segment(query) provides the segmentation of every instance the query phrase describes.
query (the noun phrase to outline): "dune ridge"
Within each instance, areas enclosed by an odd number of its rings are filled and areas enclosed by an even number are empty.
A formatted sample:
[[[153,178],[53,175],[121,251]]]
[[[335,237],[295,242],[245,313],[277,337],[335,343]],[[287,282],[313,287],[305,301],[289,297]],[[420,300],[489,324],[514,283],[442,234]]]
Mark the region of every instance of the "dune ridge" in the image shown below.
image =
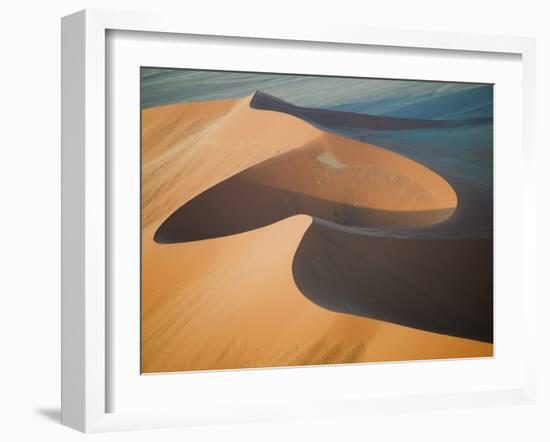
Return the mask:
[[[142,305],[142,370],[147,373],[153,372],[308,364],[487,356],[492,355],[492,344],[430,332],[369,318],[353,312],[341,312],[333,305],[325,306],[326,294],[311,282],[326,263],[317,268],[297,267],[296,259],[311,263],[309,241],[320,235],[329,242],[333,241],[319,226],[336,221],[285,212],[290,215],[269,223],[258,222],[244,233],[239,220],[230,236],[221,236],[214,231],[200,240],[159,244],[153,238],[165,221],[181,208],[226,183],[255,184],[282,192],[291,192],[275,172],[286,155],[314,165],[331,179],[338,179],[338,172],[349,172],[350,158],[330,146],[355,142],[320,130],[307,122],[282,112],[252,109],[249,96],[239,100],[225,100],[164,106],[143,110]],[[400,212],[406,217],[422,206],[451,211],[460,197],[446,181],[428,169],[425,177],[434,175],[445,184],[437,198],[426,198]],[[356,208],[346,193],[331,198],[359,210],[375,205],[375,199],[362,199]],[[376,226],[381,215],[356,215],[364,225]],[[441,218],[433,227],[446,224],[456,217],[449,212],[437,215]],[[209,226],[228,224],[229,217],[212,213],[218,220]],[[429,229],[431,220],[416,221],[412,224]],[[332,223],[330,232],[338,232],[341,225]],[[321,198],[306,186],[311,197]],[[326,242],[317,242],[317,247],[326,248]],[[238,175],[255,171],[243,179]],[[274,175],[265,174],[273,167]],[[409,227],[401,221],[399,227]]]
[[[251,166],[283,152],[303,146],[318,134],[318,130],[305,122],[286,114],[265,112],[251,112],[249,106],[251,95],[245,98],[163,106],[142,111],[142,224],[147,225],[160,221],[188,200],[223,180]]]
[[[260,91],[255,91],[249,104],[253,109],[267,110],[285,113],[294,116],[325,129],[342,127],[381,130],[402,130],[436,128],[449,128],[482,124],[492,121],[492,118],[486,117],[455,119],[425,119],[381,116],[362,113],[303,107],[295,105]]]
[[[353,226],[418,227],[437,223],[451,216],[457,204],[456,194],[448,183],[430,170],[417,163],[380,148],[332,134],[319,131],[308,144],[280,154],[248,168],[212,187],[183,205],[166,219],[154,235],[157,242],[168,243],[199,240],[239,233],[264,226],[296,214],[306,214],[342,225]],[[331,159],[332,165],[318,161],[322,154]]]

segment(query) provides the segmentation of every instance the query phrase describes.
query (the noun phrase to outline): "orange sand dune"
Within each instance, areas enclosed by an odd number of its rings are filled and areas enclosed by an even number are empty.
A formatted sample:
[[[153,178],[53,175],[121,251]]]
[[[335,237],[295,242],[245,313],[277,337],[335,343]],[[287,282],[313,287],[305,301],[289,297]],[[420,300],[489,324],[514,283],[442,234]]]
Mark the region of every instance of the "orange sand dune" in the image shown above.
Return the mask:
[[[249,106],[250,97],[242,99],[213,101],[202,103],[187,103],[147,109],[142,112],[142,221],[144,226],[164,218],[192,197],[245,168],[278,154],[302,146],[318,134],[318,130],[294,117],[279,113],[252,110]]]
[[[171,371],[353,362],[488,356],[492,355],[492,345],[484,343],[421,331],[367,318],[329,311],[310,302],[297,288],[292,275],[292,260],[304,233],[311,224],[311,217],[303,215],[293,216],[268,226],[236,235],[180,244],[158,244],[152,239],[158,228],[175,210],[206,190],[252,166],[273,157],[297,154],[306,146],[315,146],[303,161],[316,161],[328,171],[321,179],[337,179],[338,169],[358,162],[353,150],[333,149],[344,143],[358,143],[333,135],[328,135],[298,119],[282,113],[250,109],[249,97],[239,100],[227,100],[164,106],[143,111],[142,166],[142,225],[142,369],[144,373]],[[456,205],[456,196],[445,181],[421,166],[417,170],[396,154],[390,169],[400,171],[399,176],[412,177],[410,187],[420,197],[406,199],[407,210],[429,206],[451,211]],[[287,180],[255,172],[246,179],[267,180],[270,186],[286,187]],[[377,171],[377,157],[383,150],[370,145],[367,157]],[[383,206],[388,199],[365,196],[359,203]],[[386,170],[383,174],[372,173],[373,181],[391,179]],[[351,194],[333,195],[335,199],[348,199]],[[423,179],[427,181],[425,186],[415,187]],[[398,190],[393,202],[402,197]]]
[[[452,187],[440,176],[418,163],[381,148],[318,130],[315,137],[303,146],[281,154],[248,168],[212,187],[185,204],[167,219],[156,233],[155,240],[162,243],[184,242],[225,236],[265,226],[294,215],[305,214],[342,225],[351,226],[419,227],[438,223],[452,215],[457,205],[457,197]]]
[[[238,235],[205,241],[160,246],[150,241],[144,244],[144,267],[147,271],[143,286],[143,337],[142,370],[146,373],[154,372],[352,362],[485,356],[492,355],[492,345],[413,329],[357,316],[335,313],[317,306],[304,297],[296,286],[292,274],[292,260],[303,234],[311,222],[310,216],[298,215],[267,227]]]

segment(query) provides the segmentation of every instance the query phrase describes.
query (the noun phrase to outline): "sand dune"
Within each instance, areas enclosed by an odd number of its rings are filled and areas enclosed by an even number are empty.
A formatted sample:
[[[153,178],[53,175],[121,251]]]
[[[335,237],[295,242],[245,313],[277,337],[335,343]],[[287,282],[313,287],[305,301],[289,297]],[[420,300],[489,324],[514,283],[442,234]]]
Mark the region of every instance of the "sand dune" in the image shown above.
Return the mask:
[[[194,196],[252,165],[259,163],[275,155],[303,146],[318,134],[318,130],[304,122],[291,116],[280,113],[253,111],[249,108],[250,96],[242,99],[213,101],[202,103],[187,103],[147,109],[142,112],[142,220],[145,226],[163,219]]]
[[[335,229],[328,223],[316,221],[305,233],[294,258],[293,268],[294,278],[298,287],[303,294],[316,304],[335,311],[349,313],[440,333],[488,342],[493,342],[493,248],[491,239],[414,239],[392,238],[359,234]]]
[[[492,355],[492,344],[428,332],[356,315],[336,312],[334,306],[325,306],[315,296],[324,294],[310,281],[320,269],[300,267],[301,275],[296,279],[296,258],[304,257],[311,264],[307,239],[323,233],[309,215],[293,215],[306,208],[316,217],[321,214],[333,223],[367,225],[424,226],[449,217],[457,202],[453,189],[435,173],[401,157],[387,165],[393,155],[378,148],[324,133],[304,121],[280,112],[252,109],[248,97],[241,100],[226,100],[165,106],[143,111],[142,302],[142,369],[144,373],[167,371],[349,362],[487,356]],[[203,198],[233,198],[230,204],[260,203],[252,200],[257,192],[239,193],[247,184],[274,191],[282,209],[271,221],[261,217],[244,228],[240,210],[222,214],[209,212],[215,222],[208,221],[207,210],[195,220],[202,226],[189,238],[202,240],[200,232],[208,240],[160,245],[153,238],[159,227],[179,209]],[[380,184],[380,193],[365,193],[353,186],[344,192],[327,195],[319,192],[314,180],[353,185],[355,178],[346,183],[340,175],[349,166],[376,187],[376,181],[388,183],[396,175],[398,186],[388,189]],[[293,189],[279,172],[288,155],[295,161],[314,166],[310,175],[304,174]],[[355,142],[371,154],[367,163],[361,164]],[[377,245],[378,260],[384,263],[384,251]],[[348,207],[343,215],[333,211],[333,207]],[[234,226],[224,233],[216,230],[221,225]],[[429,212],[428,218],[416,218],[411,214]],[[293,194],[303,195],[290,202],[283,200]],[[178,229],[172,229],[166,236],[172,238]],[[404,284],[415,283],[409,278]]]
[[[336,313],[311,303],[297,287],[292,274],[292,261],[296,250],[311,222],[311,217],[301,215],[286,219],[268,227],[229,237],[181,244],[159,245],[149,241],[144,246],[144,268],[149,276],[144,279],[143,342],[143,372],[152,372],[352,362],[487,356],[492,354],[492,345],[413,329],[358,316]]]
[[[435,224],[451,216],[457,204],[456,194],[450,185],[438,175],[418,163],[383,149],[336,135],[319,131],[309,143],[253,166],[205,191],[174,212],[157,231],[155,241],[167,243],[206,239],[233,234],[261,227],[297,214],[306,214],[342,225],[357,226],[415,227]]]
[[[267,94],[258,91],[254,95],[250,103],[251,108],[276,111],[292,115],[323,128],[354,128],[384,130],[397,130],[459,127],[469,125],[484,124],[493,120],[487,117],[460,119],[432,119],[402,118],[372,115],[361,113],[311,108],[294,105]]]

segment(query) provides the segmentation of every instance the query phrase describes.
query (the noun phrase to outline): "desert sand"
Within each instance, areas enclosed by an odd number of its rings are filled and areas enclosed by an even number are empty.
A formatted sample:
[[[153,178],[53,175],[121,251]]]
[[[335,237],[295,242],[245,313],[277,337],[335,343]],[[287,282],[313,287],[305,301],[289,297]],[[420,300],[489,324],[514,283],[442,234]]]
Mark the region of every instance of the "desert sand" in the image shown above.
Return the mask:
[[[425,318],[436,333],[396,324],[407,319],[379,315],[384,321],[363,316],[334,304],[334,294],[328,299],[317,285],[318,272],[335,268],[332,261],[314,266],[315,246],[330,250],[334,228],[327,237],[322,220],[354,228],[379,226],[423,227],[451,219],[458,202],[454,189],[437,174],[419,164],[385,150],[322,131],[304,121],[285,113],[250,108],[250,98],[169,105],[142,111],[142,372],[147,373],[174,371],[381,361],[491,356],[493,344],[441,334],[441,325]],[[364,192],[356,185],[358,179],[367,180],[374,192]],[[380,286],[388,275],[380,270],[384,257],[374,273],[382,275],[374,286]],[[375,253],[380,254],[379,238],[369,238]],[[403,280],[404,288],[413,283],[413,270]],[[470,318],[469,327],[476,330],[476,318]],[[312,241],[317,234],[328,241]],[[440,278],[435,284],[444,284],[446,279]],[[185,237],[176,237],[182,231],[187,232]],[[346,190],[329,192],[333,188]],[[452,309],[452,304],[441,308]]]

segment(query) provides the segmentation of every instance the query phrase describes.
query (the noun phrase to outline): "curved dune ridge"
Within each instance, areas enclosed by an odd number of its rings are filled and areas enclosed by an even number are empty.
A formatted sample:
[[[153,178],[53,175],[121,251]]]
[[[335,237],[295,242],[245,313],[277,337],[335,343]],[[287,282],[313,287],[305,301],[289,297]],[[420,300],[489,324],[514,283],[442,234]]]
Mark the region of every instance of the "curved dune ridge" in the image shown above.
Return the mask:
[[[287,113],[323,128],[354,128],[384,130],[403,130],[437,128],[449,128],[485,124],[493,119],[485,117],[457,119],[426,119],[391,117],[344,111],[336,111],[328,109],[320,109],[297,106],[262,92],[258,91],[251,98],[250,105],[253,109],[268,110]]]
[[[142,369],[147,372],[347,362],[485,356],[492,355],[492,291],[489,278],[477,285],[475,275],[493,264],[489,239],[472,239],[469,243],[450,239],[392,238],[389,231],[428,232],[456,222],[461,197],[442,176],[416,162],[381,148],[332,134],[283,110],[261,110],[250,107],[258,95],[241,99],[169,105],[143,110],[142,265]]]
[[[300,147],[271,158],[227,179],[197,196],[174,212],[155,233],[155,241],[162,243],[193,241],[239,233],[264,226],[297,214],[305,214],[344,226],[389,227],[416,227],[434,224],[450,217],[457,205],[457,198],[453,189],[444,179],[418,163],[383,149],[336,135],[317,131],[309,142]]]

